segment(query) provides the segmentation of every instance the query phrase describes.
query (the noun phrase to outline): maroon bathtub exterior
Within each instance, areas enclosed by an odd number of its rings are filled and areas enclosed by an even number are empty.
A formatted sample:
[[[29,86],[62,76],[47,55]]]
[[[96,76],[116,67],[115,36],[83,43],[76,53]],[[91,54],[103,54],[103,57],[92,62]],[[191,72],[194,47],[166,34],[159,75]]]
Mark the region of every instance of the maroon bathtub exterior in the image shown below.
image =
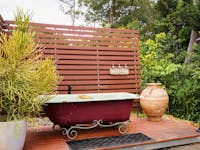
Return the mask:
[[[86,124],[91,123],[95,120],[103,120],[104,123],[113,122],[121,122],[129,120],[129,118],[133,101],[133,100],[113,100],[111,101],[106,101],[84,102],[64,103],[50,103],[45,107],[45,111],[50,120],[55,124],[59,124],[61,127],[64,126],[69,126],[77,124]]]

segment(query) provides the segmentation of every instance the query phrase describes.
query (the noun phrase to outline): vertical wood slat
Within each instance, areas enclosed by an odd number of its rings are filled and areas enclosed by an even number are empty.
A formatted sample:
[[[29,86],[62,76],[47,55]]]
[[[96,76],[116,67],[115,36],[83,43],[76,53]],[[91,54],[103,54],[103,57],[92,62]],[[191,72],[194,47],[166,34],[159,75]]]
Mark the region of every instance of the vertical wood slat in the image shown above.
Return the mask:
[[[141,90],[141,79],[139,51],[139,32],[135,30],[116,29],[104,28],[77,27],[73,26],[57,25],[36,23],[32,23],[31,28],[35,33],[35,41],[40,43],[44,48],[43,52],[46,57],[52,57],[56,59],[57,69],[58,73],[64,78],[58,85],[57,93],[67,93],[67,85],[72,85],[72,93],[93,93],[116,92],[127,92],[136,93],[140,94]],[[123,66],[127,65],[129,69],[129,75],[110,75],[109,70],[112,65],[118,66],[119,65]],[[9,29],[11,30],[16,27],[13,21],[6,21],[9,25]],[[138,106],[138,104],[134,104],[134,106]]]

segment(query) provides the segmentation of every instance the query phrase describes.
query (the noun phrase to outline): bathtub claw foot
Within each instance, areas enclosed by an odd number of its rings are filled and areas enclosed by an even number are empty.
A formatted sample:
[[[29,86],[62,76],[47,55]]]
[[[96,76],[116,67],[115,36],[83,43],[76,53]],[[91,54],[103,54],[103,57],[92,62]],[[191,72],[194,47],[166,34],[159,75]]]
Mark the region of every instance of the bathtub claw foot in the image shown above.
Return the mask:
[[[117,122],[113,123],[111,122],[108,124],[104,124],[100,123],[99,126],[104,127],[111,127],[116,126],[117,127],[120,134],[124,134],[127,133],[128,129],[128,126],[130,121],[129,120],[127,121],[121,122]]]
[[[128,131],[128,127],[129,121],[121,122],[116,122],[114,123],[110,122],[105,124],[102,120],[94,120],[90,125],[86,124],[88,125],[82,124],[77,124],[73,126],[71,126],[68,128],[61,128],[63,129],[62,134],[62,135],[66,135],[68,139],[69,138],[71,140],[75,139],[77,137],[78,133],[76,129],[90,129],[94,128],[98,126],[103,127],[109,127],[118,126],[118,130],[120,134],[124,134]]]
[[[62,133],[61,131],[62,135],[66,135],[67,133],[67,129],[66,128],[62,128]]]
[[[78,134],[77,130],[71,129],[73,130],[68,130],[67,135],[68,138],[72,140],[76,138]]]
[[[71,140],[75,139],[77,137],[78,133],[76,129],[91,129],[96,127],[103,121],[101,120],[94,120],[92,124],[89,126],[87,124],[87,126],[83,124],[76,124],[75,126],[71,126],[67,129],[68,128],[61,128],[63,129],[62,134],[62,135],[66,135],[68,139],[69,138]]]
[[[62,128],[62,135],[65,135],[71,140],[75,139],[77,137],[78,133],[76,130],[69,128],[70,129],[64,128]]]
[[[126,134],[128,130],[129,121],[125,121],[127,122],[123,122],[118,126],[118,130],[120,134]]]

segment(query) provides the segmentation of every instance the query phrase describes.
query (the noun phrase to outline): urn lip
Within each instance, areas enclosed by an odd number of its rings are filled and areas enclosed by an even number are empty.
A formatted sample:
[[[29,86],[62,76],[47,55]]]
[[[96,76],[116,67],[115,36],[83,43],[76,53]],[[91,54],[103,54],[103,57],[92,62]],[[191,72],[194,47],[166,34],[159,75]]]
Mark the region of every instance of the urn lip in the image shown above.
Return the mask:
[[[151,86],[158,86],[163,84],[161,83],[146,83],[146,85]]]

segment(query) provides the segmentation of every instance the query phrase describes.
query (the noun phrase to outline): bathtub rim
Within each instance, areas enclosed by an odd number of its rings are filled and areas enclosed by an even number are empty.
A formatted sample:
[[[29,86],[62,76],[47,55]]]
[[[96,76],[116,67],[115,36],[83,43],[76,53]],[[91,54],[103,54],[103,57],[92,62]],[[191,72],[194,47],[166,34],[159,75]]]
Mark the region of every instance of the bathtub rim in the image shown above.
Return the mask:
[[[139,99],[140,97],[140,95],[139,94],[135,94],[127,92],[112,92],[110,93],[95,93],[79,94],[59,94],[49,95],[47,96],[49,100],[45,103],[47,104],[60,103],[66,103],[83,102],[87,102],[104,101],[121,100]],[[88,95],[92,97],[91,99],[80,99],[79,96],[81,95]],[[101,98],[100,95],[105,95],[108,97]],[[98,96],[100,97],[95,97],[94,99],[94,96]]]

